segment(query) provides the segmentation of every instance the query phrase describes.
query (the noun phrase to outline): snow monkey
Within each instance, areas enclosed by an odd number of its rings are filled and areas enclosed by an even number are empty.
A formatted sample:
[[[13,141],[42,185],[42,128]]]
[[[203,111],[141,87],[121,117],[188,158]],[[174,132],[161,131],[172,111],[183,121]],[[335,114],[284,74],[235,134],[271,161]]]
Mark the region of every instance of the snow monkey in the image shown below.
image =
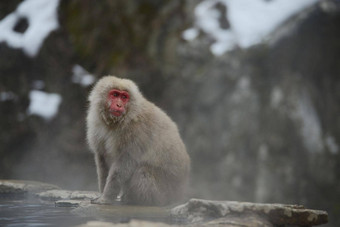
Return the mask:
[[[179,134],[176,124],[158,107],[144,98],[135,83],[127,79],[122,79],[112,76],[106,76],[99,80],[89,95],[89,108],[87,118],[87,137],[90,148],[94,153],[97,170],[99,189],[101,196],[92,202],[102,204],[114,203],[119,195],[123,204],[148,205],[167,205],[177,201],[181,198],[188,180],[190,165],[190,160]]]

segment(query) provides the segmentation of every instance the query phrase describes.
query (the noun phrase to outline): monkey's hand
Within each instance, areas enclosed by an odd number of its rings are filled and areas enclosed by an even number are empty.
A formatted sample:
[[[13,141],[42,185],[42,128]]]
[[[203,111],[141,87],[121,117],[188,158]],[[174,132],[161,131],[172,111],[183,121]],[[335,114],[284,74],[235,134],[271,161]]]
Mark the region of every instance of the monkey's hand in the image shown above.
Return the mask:
[[[102,195],[102,196],[99,197],[90,201],[92,202],[90,203],[95,204],[110,205],[119,205],[120,203],[121,202],[114,198],[108,198]]]

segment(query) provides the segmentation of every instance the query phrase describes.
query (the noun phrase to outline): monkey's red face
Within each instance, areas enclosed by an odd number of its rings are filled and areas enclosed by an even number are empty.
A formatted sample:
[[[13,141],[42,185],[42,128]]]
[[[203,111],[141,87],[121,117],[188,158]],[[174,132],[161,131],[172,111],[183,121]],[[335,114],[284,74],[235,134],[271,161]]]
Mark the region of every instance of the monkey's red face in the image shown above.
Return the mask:
[[[127,104],[129,101],[130,97],[128,92],[116,89],[113,89],[109,91],[108,98],[108,106],[110,114],[114,115],[114,116],[118,117],[125,113],[127,105]]]

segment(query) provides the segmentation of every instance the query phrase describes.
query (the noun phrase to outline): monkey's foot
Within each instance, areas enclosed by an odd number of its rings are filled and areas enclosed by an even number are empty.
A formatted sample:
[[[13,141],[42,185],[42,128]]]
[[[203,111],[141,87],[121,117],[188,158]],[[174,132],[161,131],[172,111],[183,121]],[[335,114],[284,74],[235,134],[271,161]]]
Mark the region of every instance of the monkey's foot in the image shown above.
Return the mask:
[[[119,205],[121,204],[120,201],[114,200],[116,199],[111,199],[103,198],[103,196],[101,196],[97,198],[92,200],[91,201],[92,204],[109,205]]]

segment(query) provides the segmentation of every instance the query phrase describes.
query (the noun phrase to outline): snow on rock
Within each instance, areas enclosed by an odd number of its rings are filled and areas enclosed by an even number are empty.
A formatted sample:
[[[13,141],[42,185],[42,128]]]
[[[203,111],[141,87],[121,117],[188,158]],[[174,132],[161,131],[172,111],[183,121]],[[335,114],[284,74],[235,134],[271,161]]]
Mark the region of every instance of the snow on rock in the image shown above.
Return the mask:
[[[37,115],[42,117],[47,120],[49,120],[53,118],[57,113],[58,112],[58,108],[62,100],[61,96],[57,94],[49,93],[44,92],[36,90],[31,90],[29,96],[30,100],[30,104],[28,108],[28,114],[33,115]]]
[[[199,34],[199,30],[195,28],[190,28],[186,30],[182,33],[183,40],[184,39],[189,41],[196,39]]]
[[[190,28],[183,33],[183,38],[189,41],[195,39],[198,35],[200,30],[212,37],[215,41],[210,47],[213,54],[217,55],[221,55],[227,51],[231,50],[237,46],[243,48],[247,48],[261,42],[282,23],[290,17],[307,7],[317,2],[319,0],[300,0],[298,1],[292,0],[213,0],[205,0],[196,6],[194,14],[195,14],[195,24],[193,28]],[[221,25],[221,21],[226,19],[230,25],[228,27]],[[223,6],[225,10],[221,10],[221,6]]]
[[[20,4],[15,11],[8,15],[2,20],[0,22],[0,42],[6,42],[10,47],[15,48],[22,48],[25,53],[29,56],[32,57],[36,56],[44,40],[49,34],[52,31],[58,28],[57,8],[59,4],[59,0],[25,0]],[[19,21],[24,18],[28,20],[28,28],[22,33],[14,31],[14,28]]]
[[[71,78],[73,83],[79,84],[84,87],[86,87],[94,83],[95,81],[95,77],[88,72],[82,67],[79,65],[75,65],[72,70],[73,72],[72,78]]]

